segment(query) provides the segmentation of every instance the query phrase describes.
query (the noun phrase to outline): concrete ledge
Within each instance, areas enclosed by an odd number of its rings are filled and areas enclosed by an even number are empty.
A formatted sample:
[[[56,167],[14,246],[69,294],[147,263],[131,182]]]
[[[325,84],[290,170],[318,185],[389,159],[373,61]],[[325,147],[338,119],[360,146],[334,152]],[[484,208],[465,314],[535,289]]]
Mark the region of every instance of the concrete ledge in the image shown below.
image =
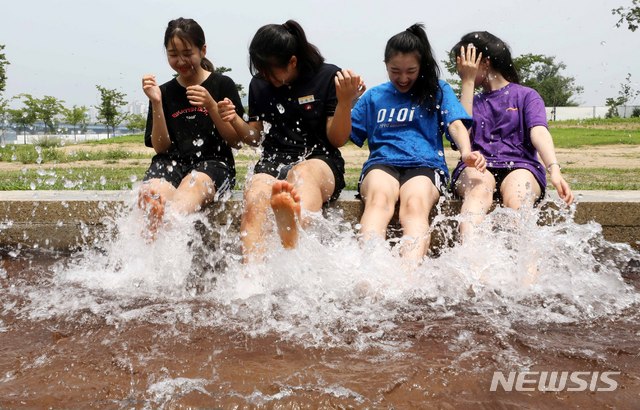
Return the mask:
[[[63,251],[70,251],[91,242],[105,230],[105,218],[111,217],[126,206],[126,202],[132,198],[132,193],[127,191],[5,191],[0,194],[0,247],[42,248]],[[579,223],[594,221],[602,225],[604,235],[607,240],[615,242],[625,242],[640,250],[640,191],[577,191],[576,195],[578,199],[575,221]],[[220,212],[222,205],[213,203],[210,216],[216,223],[223,224],[229,223],[238,224],[242,207],[242,194],[236,191],[224,206],[224,212]],[[361,201],[355,198],[355,191],[344,191],[338,201],[329,206],[341,211],[344,219],[355,224],[359,220],[363,207]],[[449,216],[459,212],[460,201],[446,201],[441,211]]]

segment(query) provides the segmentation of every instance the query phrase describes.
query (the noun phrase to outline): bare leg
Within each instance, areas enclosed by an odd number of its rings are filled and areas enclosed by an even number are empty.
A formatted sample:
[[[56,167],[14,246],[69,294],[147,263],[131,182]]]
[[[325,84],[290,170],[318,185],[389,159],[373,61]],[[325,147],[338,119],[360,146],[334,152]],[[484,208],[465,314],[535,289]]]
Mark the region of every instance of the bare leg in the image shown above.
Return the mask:
[[[360,221],[361,229],[361,233],[365,241],[375,238],[385,239],[387,227],[395,211],[395,205],[399,198],[399,181],[387,173],[379,169],[373,169],[367,174],[362,183],[361,188],[361,192],[365,206],[363,214]]]
[[[244,209],[241,221],[241,239],[242,243],[243,259],[245,263],[260,260],[264,254],[264,240],[267,234],[265,226],[272,190],[272,186],[277,179],[267,174],[255,174],[248,183],[244,193]]]
[[[532,207],[535,201],[541,195],[541,189],[537,181],[531,172],[525,169],[516,169],[508,174],[503,181],[500,188],[503,206],[515,209],[519,209],[524,205]]]
[[[211,179],[207,174],[200,172],[193,172],[183,178],[175,193],[171,201],[171,210],[179,214],[185,215],[200,211],[204,206],[212,201],[215,195],[216,191],[215,185]]]
[[[430,242],[429,227],[429,217],[431,210],[438,202],[440,195],[439,191],[428,177],[424,176],[415,176],[404,183],[400,189],[400,209],[399,216],[403,231],[403,235],[405,239],[411,238],[413,243],[404,243],[401,251],[401,255],[414,264],[419,264],[422,260],[428,248]]]
[[[523,207],[532,207],[536,199],[541,195],[541,189],[537,181],[531,172],[525,169],[516,169],[508,174],[501,185],[501,195],[504,206],[514,209],[519,209]],[[527,286],[537,282],[539,272],[537,263],[538,255],[534,250],[527,264],[527,275],[522,283]]]
[[[335,182],[333,174],[330,168],[324,161],[317,159],[309,159],[298,164],[291,169],[287,176],[287,181],[293,186],[300,197],[300,201],[301,209],[311,212],[317,212],[322,209],[322,205],[330,199],[335,189]],[[303,228],[307,227],[308,221],[303,212],[301,222]]]
[[[138,206],[145,214],[145,233],[150,241],[155,240],[158,230],[161,226],[165,215],[166,200],[172,198],[176,190],[176,188],[165,180],[161,179],[151,179],[142,185],[138,194]]]
[[[296,247],[298,238],[298,231],[297,222],[300,216],[300,197],[297,193],[293,185],[286,181],[276,181],[272,187],[272,193],[270,203],[274,213],[276,221],[278,233],[281,239],[282,245],[289,250]]]
[[[463,241],[468,238],[473,234],[475,226],[480,224],[491,207],[493,203],[493,194],[496,184],[495,178],[490,172],[486,171],[483,173],[473,168],[466,167],[462,172],[457,182],[455,187],[457,194],[463,198],[463,203],[461,209],[461,214],[465,220],[460,225],[460,231]]]

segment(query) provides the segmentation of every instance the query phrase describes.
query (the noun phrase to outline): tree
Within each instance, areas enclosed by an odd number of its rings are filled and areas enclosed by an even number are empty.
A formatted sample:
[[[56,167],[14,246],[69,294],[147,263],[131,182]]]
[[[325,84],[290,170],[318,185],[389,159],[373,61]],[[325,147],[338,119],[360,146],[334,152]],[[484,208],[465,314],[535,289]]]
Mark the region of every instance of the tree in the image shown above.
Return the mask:
[[[145,129],[146,125],[146,116],[145,116],[141,114],[133,114],[129,115],[128,120],[126,124],[126,126],[129,130],[133,132],[137,131],[141,131]]]
[[[631,75],[632,74],[628,73],[625,79],[627,83],[621,83],[620,85],[621,89],[618,92],[618,97],[607,98],[605,102],[606,106],[610,108],[609,109],[606,115],[606,118],[619,117],[619,113],[618,108],[623,105],[624,107],[623,117],[626,117],[626,108],[629,103],[634,101],[637,96],[640,95],[640,90],[636,90],[633,86],[631,80]]]
[[[74,135],[75,135],[77,130],[77,126],[80,125],[83,127],[86,125],[88,109],[86,106],[77,106],[75,105],[71,108],[65,108],[63,114],[65,122],[73,127]],[[77,134],[76,139],[77,141]]]
[[[9,121],[8,105],[8,101],[0,97],[0,123],[1,137],[0,141],[4,144],[4,135],[6,127]]]
[[[563,76],[560,72],[567,68],[563,62],[555,63],[555,57],[551,57],[537,54],[526,54],[514,58],[514,64],[520,77],[521,84],[535,89],[541,96],[544,101],[546,106],[555,108],[559,106],[576,106],[579,104],[571,99],[575,96],[583,92],[583,87],[575,85],[575,78]]]
[[[219,74],[224,74],[224,73],[232,71],[232,70],[233,69],[222,66],[214,68],[214,72],[215,72]],[[236,83],[236,87],[239,94],[241,98],[243,98],[247,95],[242,84]]]
[[[49,133],[56,133],[57,123],[58,125],[58,117],[64,110],[63,101],[51,96],[46,96],[41,99],[36,98],[29,94],[20,94],[16,97],[21,98],[26,108],[32,112],[35,116],[36,120],[41,120],[44,124]]]
[[[6,83],[6,78],[7,80],[6,74],[5,65],[11,64],[6,60],[5,54],[1,52],[5,49],[5,45],[0,44],[0,94],[5,91]]]
[[[124,99],[127,95],[114,89],[108,89],[99,85],[95,85],[101,94],[101,104],[95,107],[98,111],[97,117],[99,122],[107,127],[107,138],[109,138],[109,126],[115,134],[115,128],[127,118],[128,113],[119,112],[118,108],[126,105],[127,103]]]
[[[25,107],[26,108],[14,109],[7,109],[11,123],[17,125],[22,129],[24,138],[24,142],[26,145],[26,131],[27,127],[32,126],[37,121],[37,117],[35,113],[31,108]]]
[[[640,0],[632,0],[632,5],[629,7],[619,7],[612,10],[612,14],[618,16],[619,18],[618,22],[616,23],[616,27],[620,27],[626,22],[629,30],[633,32],[637,30],[640,25]]]

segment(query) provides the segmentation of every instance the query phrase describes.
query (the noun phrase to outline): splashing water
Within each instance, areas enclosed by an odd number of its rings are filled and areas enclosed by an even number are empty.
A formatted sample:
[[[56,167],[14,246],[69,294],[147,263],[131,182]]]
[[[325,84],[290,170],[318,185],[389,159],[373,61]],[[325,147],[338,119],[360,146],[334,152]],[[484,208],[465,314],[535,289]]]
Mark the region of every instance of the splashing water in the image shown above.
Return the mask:
[[[148,245],[140,234],[142,212],[135,207],[133,197],[128,210],[113,219],[110,229],[101,240],[53,266],[50,278],[39,283],[12,288],[12,297],[20,293],[25,301],[14,305],[5,297],[4,311],[37,322],[100,323],[110,329],[157,328],[160,345],[176,344],[175,349],[200,333],[215,340],[214,348],[202,359],[216,370],[206,378],[197,372],[178,373],[167,369],[149,376],[144,395],[151,407],[161,407],[184,395],[197,393],[212,398],[217,393],[209,387],[230,378],[224,374],[224,357],[234,355],[237,338],[260,358],[264,348],[273,368],[246,371],[278,373],[277,357],[298,357],[291,346],[298,346],[310,355],[324,351],[308,368],[316,370],[279,380],[282,385],[244,390],[237,383],[225,390],[227,396],[246,404],[284,403],[309,391],[348,403],[373,406],[382,402],[352,383],[322,378],[333,365],[346,370],[374,366],[392,380],[402,374],[405,381],[385,382],[404,386],[407,380],[424,387],[427,380],[406,375],[407,369],[426,363],[436,367],[440,357],[450,358],[447,370],[457,375],[494,368],[529,368],[553,352],[556,356],[598,361],[610,354],[612,329],[599,331],[598,322],[614,323],[613,328],[640,332],[635,312],[639,304],[638,270],[640,255],[627,245],[605,242],[599,224],[575,225],[569,213],[553,213],[554,224],[538,226],[538,213],[497,208],[477,229],[477,235],[464,243],[446,247],[416,269],[402,268],[395,240],[360,243],[353,227],[336,210],[325,215],[310,215],[311,227],[302,232],[297,250],[283,250],[274,234],[267,238],[269,252],[263,264],[242,265],[238,236],[231,215],[240,211],[235,204],[221,202],[208,213],[181,217],[168,212],[168,222],[155,242]],[[462,218],[437,215],[434,226],[455,226]],[[445,244],[453,242],[455,229],[442,229],[433,235]],[[581,340],[563,332],[561,342],[552,340],[563,328],[580,335],[583,329],[592,329]],[[132,359],[119,358],[122,368],[133,374]],[[160,359],[151,349],[144,357],[144,364]],[[116,336],[106,336],[102,343],[113,350]],[[288,346],[285,354],[277,346]],[[198,353],[185,352],[185,358]]]

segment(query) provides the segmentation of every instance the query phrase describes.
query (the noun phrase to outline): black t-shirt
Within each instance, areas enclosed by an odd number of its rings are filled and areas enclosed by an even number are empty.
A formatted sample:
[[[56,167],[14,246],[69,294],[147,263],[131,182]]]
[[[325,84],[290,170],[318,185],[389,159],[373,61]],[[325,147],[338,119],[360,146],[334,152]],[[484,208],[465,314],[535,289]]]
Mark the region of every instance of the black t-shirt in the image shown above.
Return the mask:
[[[298,78],[292,84],[275,87],[267,81],[257,78],[251,80],[249,92],[249,114],[252,120],[263,121],[265,136],[263,143],[263,158],[290,156],[293,162],[300,158],[310,155],[326,155],[340,157],[340,151],[328,141],[326,125],[327,118],[333,116],[337,105],[337,101],[334,78],[339,68],[331,64],[323,64],[316,72]]]
[[[168,153],[196,162],[203,160],[219,160],[234,168],[234,162],[231,150],[216,128],[206,108],[191,105],[186,96],[186,88],[179,84],[175,78],[160,86],[163,109],[170,139],[172,143]],[[216,73],[211,73],[201,85],[208,90],[211,95],[216,101],[220,101],[226,97],[230,99],[236,107],[238,115],[243,116],[244,110],[235,83],[229,77]],[[150,104],[145,133],[145,145],[152,148],[151,135],[153,120],[152,109]]]

